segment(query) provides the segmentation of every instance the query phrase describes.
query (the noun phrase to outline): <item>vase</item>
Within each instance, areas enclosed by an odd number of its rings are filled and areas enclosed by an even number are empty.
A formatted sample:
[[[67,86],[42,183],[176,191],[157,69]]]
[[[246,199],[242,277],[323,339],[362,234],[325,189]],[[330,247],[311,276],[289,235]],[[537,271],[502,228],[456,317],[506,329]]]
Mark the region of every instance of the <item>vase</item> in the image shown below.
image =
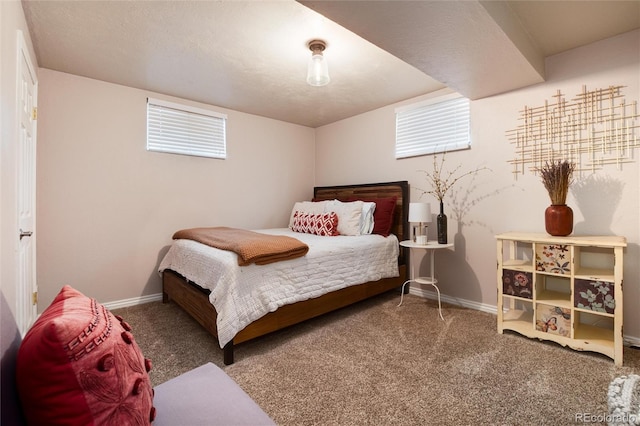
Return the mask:
[[[553,236],[568,236],[573,231],[573,212],[571,208],[565,204],[561,205],[555,205],[551,204],[545,211],[545,228],[547,233]]]
[[[437,238],[439,244],[447,244],[447,217],[444,213],[443,203],[444,202],[440,201],[440,211],[437,217]]]

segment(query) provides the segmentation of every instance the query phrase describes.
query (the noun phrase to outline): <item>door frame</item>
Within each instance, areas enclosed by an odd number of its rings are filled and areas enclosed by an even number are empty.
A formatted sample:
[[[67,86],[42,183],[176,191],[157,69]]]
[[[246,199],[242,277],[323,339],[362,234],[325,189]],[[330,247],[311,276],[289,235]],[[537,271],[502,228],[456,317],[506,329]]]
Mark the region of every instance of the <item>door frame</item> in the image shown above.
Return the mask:
[[[15,235],[18,239],[16,265],[17,276],[16,285],[16,319],[20,332],[24,335],[37,317],[37,297],[36,250],[36,166],[37,128],[37,105],[38,81],[30,52],[23,31],[17,29],[16,100],[16,158],[16,207],[17,211]],[[26,65],[26,72],[30,75],[33,82],[33,90],[31,100],[31,110],[29,119],[31,144],[33,149],[30,153],[31,157],[32,173],[26,180],[22,178],[22,170],[25,163],[21,154],[23,152],[21,130],[21,120],[24,92],[22,85],[22,71]],[[31,229],[25,230],[31,232],[29,246],[31,263],[26,273],[31,274],[28,280],[23,280],[23,266],[21,241],[21,198],[24,192],[22,186],[25,182],[29,187],[32,210],[32,222]]]

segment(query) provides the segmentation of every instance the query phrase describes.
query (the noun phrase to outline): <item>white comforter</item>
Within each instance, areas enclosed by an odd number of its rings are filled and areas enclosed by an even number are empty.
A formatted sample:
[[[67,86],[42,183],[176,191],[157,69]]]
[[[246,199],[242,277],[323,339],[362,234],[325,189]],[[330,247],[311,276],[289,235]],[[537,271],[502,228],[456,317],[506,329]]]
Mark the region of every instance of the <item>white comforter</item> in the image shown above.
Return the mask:
[[[287,235],[305,242],[310,248],[308,253],[300,258],[263,265],[238,266],[237,255],[233,252],[216,249],[190,240],[175,240],[158,268],[160,273],[166,269],[171,269],[204,288],[211,290],[209,298],[218,313],[217,324],[219,343],[221,348],[248,324],[281,306],[316,297],[349,286],[399,275],[397,260],[398,254],[398,240],[393,234],[386,238],[379,235],[347,236],[319,236],[294,232],[287,228],[277,228],[257,231],[269,234]]]

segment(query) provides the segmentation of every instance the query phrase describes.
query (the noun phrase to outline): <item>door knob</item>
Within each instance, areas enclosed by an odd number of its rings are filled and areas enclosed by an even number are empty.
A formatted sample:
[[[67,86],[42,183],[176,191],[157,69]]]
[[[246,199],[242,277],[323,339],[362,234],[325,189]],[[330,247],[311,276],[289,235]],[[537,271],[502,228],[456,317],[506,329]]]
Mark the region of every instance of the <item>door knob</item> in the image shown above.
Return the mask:
[[[20,235],[19,233],[20,239],[21,241],[23,237],[28,237],[32,236],[33,232],[31,231],[23,231],[21,228],[20,231]]]

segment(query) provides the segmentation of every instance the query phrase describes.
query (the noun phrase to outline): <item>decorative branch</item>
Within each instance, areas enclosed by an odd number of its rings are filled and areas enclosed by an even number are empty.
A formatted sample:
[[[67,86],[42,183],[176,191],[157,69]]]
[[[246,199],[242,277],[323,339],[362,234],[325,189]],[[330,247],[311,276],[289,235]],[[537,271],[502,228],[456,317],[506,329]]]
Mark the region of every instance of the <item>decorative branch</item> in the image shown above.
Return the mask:
[[[461,179],[470,175],[474,175],[480,171],[485,170],[490,170],[486,167],[480,167],[457,176],[456,176],[462,165],[458,165],[454,170],[443,173],[445,161],[445,155],[443,154],[439,165],[437,159],[437,155],[433,155],[433,171],[420,170],[420,172],[424,173],[428,182],[432,189],[430,190],[424,190],[416,188],[423,193],[420,195],[430,194],[442,202],[447,192]]]

